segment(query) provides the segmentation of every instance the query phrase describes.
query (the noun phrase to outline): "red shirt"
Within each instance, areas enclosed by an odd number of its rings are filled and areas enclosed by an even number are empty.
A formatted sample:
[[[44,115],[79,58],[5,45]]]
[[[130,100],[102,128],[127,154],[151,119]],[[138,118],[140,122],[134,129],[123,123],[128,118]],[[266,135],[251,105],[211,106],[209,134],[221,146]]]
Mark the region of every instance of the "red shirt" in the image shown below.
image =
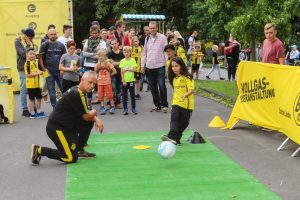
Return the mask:
[[[111,40],[115,38],[117,34],[118,36],[118,40],[120,44],[120,45],[125,46],[130,46],[130,42],[128,36],[123,34],[123,36],[121,35],[120,37],[117,33],[117,32],[114,34],[110,35],[109,40]]]
[[[284,46],[282,42],[277,38],[275,40],[271,42],[267,39],[264,40],[262,50],[262,62],[267,63],[279,64],[279,58],[285,58],[284,50]]]

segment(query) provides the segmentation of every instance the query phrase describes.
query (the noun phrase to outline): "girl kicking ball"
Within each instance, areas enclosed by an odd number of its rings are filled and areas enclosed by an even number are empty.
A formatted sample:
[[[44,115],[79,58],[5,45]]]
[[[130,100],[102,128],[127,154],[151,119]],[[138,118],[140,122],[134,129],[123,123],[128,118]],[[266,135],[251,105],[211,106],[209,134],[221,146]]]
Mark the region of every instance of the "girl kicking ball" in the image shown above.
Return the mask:
[[[177,145],[181,144],[180,140],[182,136],[182,134],[189,124],[190,117],[194,108],[194,81],[192,75],[188,71],[187,67],[184,61],[179,57],[177,56],[171,59],[171,64],[168,70],[168,76],[169,82],[174,90],[173,97],[171,116],[170,129],[168,135],[163,135],[161,139],[164,141],[169,141]]]

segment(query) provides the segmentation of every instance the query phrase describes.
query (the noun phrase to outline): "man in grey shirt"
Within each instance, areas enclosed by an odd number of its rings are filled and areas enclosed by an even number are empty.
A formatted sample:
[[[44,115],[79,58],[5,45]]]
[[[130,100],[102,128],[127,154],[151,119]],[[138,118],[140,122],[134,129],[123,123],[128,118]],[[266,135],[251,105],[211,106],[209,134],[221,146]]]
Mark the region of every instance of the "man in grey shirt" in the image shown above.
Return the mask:
[[[39,62],[42,68],[46,68],[49,72],[49,77],[46,78],[46,82],[48,89],[50,97],[50,101],[52,106],[55,107],[56,103],[56,99],[55,82],[56,82],[60,90],[62,91],[61,78],[60,79],[59,63],[61,56],[66,53],[66,50],[63,44],[57,41],[57,37],[56,30],[54,29],[49,29],[48,34],[49,38],[49,42],[44,42],[41,47],[40,50]]]
[[[68,52],[61,57],[60,61],[59,70],[64,72],[63,75],[63,83],[62,81],[63,89],[63,93],[67,91],[70,88],[79,84],[79,70],[81,66],[80,65],[80,57],[76,54],[75,53],[76,48],[76,44],[73,40],[69,40],[66,45],[67,49]]]

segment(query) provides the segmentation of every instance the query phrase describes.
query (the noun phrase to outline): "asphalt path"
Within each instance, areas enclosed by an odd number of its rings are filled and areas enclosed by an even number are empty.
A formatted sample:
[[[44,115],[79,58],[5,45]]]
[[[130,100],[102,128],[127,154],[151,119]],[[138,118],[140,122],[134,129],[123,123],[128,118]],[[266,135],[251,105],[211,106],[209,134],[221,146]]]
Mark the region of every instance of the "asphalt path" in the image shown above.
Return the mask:
[[[283,151],[277,152],[276,149],[282,143],[285,138],[281,133],[271,132],[264,132],[258,128],[252,127],[245,122],[240,122],[234,130],[224,131],[214,128],[209,128],[208,124],[214,116],[219,115],[225,122],[230,117],[231,109],[212,101],[202,97],[196,96],[196,106],[191,119],[188,129],[196,130],[212,142],[232,159],[238,163],[259,180],[284,199],[291,200],[296,200],[300,199],[300,172],[299,168],[300,164],[300,157],[289,157],[298,146],[292,143],[288,144]],[[30,147],[32,143],[39,144],[44,146],[55,147],[45,133],[45,127],[47,119],[30,119],[21,116],[21,112],[19,99],[19,95],[15,95],[15,120],[13,124],[4,125],[0,125],[0,200],[64,200],[66,180],[66,165],[57,161],[46,158],[42,158],[40,166],[32,166],[30,159]],[[142,92],[142,100],[137,101],[138,115],[133,115],[123,116],[121,110],[117,110],[116,115],[106,115],[101,117],[105,126],[104,134],[123,133],[141,131],[168,131],[170,118],[170,113],[165,114],[160,112],[156,113],[148,112],[152,106],[152,98],[150,92]],[[52,111],[49,103],[44,103],[42,106],[47,115]],[[172,89],[168,87],[168,98],[170,103]],[[94,106],[99,110],[99,105]],[[202,170],[194,168],[190,170]],[[200,75],[203,79],[204,74]],[[224,70],[221,74],[225,74]]]

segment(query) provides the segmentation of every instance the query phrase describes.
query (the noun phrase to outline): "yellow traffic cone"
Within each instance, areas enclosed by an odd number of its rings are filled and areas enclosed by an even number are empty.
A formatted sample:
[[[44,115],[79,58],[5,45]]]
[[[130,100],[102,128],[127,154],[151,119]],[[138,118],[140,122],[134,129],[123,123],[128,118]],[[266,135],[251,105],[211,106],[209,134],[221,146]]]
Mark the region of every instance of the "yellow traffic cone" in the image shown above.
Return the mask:
[[[223,120],[218,116],[215,116],[209,124],[208,126],[211,127],[220,128],[225,126],[225,124]]]

